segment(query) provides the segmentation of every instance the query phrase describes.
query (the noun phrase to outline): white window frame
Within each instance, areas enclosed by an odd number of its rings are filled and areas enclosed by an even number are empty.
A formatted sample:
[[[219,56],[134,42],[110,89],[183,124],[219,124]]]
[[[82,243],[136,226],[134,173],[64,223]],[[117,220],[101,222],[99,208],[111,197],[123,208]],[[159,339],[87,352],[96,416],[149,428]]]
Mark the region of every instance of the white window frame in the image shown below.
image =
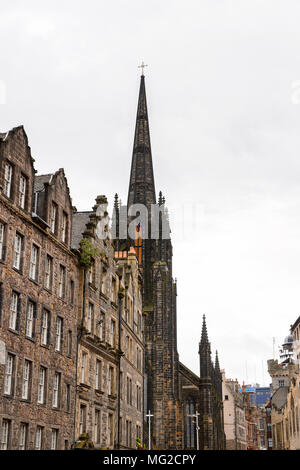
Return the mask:
[[[11,196],[12,176],[13,169],[12,165],[6,162],[5,165],[4,185],[4,193],[9,199]]]
[[[7,395],[12,395],[13,389],[13,379],[15,360],[15,356],[9,353],[7,355],[7,360],[5,370],[4,390],[4,394]]]
[[[64,266],[60,265],[59,268],[59,280],[58,293],[58,297],[60,298],[64,298],[65,292],[65,279],[66,271]]]
[[[19,296],[20,295],[15,292],[12,292],[11,303],[10,313],[9,322],[9,328],[15,331],[16,331],[17,325],[18,310]]]
[[[38,398],[37,400],[38,404],[44,404],[45,402],[45,391],[46,373],[46,368],[41,366],[40,366],[39,370],[38,393]]]
[[[42,440],[43,428],[42,426],[38,426],[36,427],[35,440],[35,450],[41,450],[42,446]]]
[[[53,202],[52,202],[50,211],[50,229],[53,234],[57,233],[56,232],[57,218],[58,209],[57,205]]]
[[[19,450],[26,450],[26,443],[27,439],[28,425],[24,423],[22,423],[20,424],[19,435]]]
[[[27,181],[26,177],[23,175],[20,176],[19,187],[19,205],[23,210],[25,207],[26,193]]]
[[[58,430],[56,429],[52,429],[51,432],[51,447],[50,445],[51,450],[55,450],[57,449],[58,439]]]
[[[52,281],[53,263],[53,259],[50,255],[46,255],[45,268],[45,287],[50,290],[52,286]]]
[[[66,213],[64,211],[62,217],[61,234],[61,239],[63,243],[66,243],[67,239],[67,227],[68,217]]]
[[[15,269],[20,270],[21,264],[22,245],[23,241],[23,237],[18,233],[16,233],[14,243],[14,249],[13,266]]]
[[[23,371],[22,386],[22,399],[28,400],[29,398],[29,389],[31,370],[31,362],[25,359]]]
[[[41,344],[43,345],[47,345],[48,343],[48,337],[49,319],[49,313],[48,311],[44,309],[42,315],[42,319],[41,338]]]
[[[94,304],[90,303],[89,304],[88,309],[87,324],[87,328],[88,332],[92,332],[93,321],[94,315]]]
[[[101,386],[102,382],[101,380],[102,372],[102,362],[98,359],[96,359],[96,363],[95,378],[95,389],[97,390],[101,390]]]
[[[29,277],[34,280],[36,281],[37,280],[38,268],[39,248],[34,244],[33,243],[31,249],[30,266],[30,270]]]
[[[26,336],[30,338],[33,338],[33,333],[34,327],[33,329],[34,322],[34,318],[35,304],[31,301],[29,301],[27,306],[26,325]]]
[[[1,431],[1,438],[0,449],[2,450],[6,450],[8,449],[9,441],[9,437],[11,421],[9,420],[4,419],[2,422]]]
[[[55,344],[55,350],[59,352],[61,351],[62,345],[62,338],[63,324],[63,320],[61,317],[57,316],[56,321],[56,325]]]
[[[54,373],[53,386],[53,393],[52,404],[53,408],[58,408],[59,406],[59,397],[60,379],[60,374],[57,372]]]

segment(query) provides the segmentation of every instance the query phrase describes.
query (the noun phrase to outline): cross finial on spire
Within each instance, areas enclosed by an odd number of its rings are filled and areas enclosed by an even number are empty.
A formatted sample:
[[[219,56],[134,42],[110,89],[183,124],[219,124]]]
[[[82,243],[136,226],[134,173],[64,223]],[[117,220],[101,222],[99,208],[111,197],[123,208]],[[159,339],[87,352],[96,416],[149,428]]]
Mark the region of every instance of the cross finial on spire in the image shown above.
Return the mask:
[[[144,76],[144,68],[148,66],[147,64],[144,64],[143,60],[142,63],[140,66],[137,67],[142,69],[142,76]]]

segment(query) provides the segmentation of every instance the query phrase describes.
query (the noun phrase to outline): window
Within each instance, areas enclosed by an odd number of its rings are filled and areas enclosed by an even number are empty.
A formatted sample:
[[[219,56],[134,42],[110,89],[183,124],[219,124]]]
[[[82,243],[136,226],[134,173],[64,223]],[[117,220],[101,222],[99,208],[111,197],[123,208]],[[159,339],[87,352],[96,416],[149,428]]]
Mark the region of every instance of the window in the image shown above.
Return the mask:
[[[9,328],[16,331],[18,328],[19,318],[19,314],[18,310],[20,300],[19,296],[20,295],[15,292],[12,292],[11,305],[9,323]]]
[[[65,277],[66,271],[64,266],[60,265],[59,268],[59,282],[58,291],[58,295],[60,298],[64,298],[65,292]]]
[[[66,384],[66,411],[69,412],[71,411],[71,388],[70,384]]]
[[[81,363],[81,383],[85,383],[86,377],[87,359],[87,353],[82,352]]]
[[[142,331],[142,317],[140,313],[138,313],[138,323],[137,330],[138,328],[138,333],[141,333]]]
[[[9,420],[3,419],[2,423],[1,436],[0,449],[3,450],[7,450],[9,447],[10,431],[11,425],[11,421]]]
[[[137,404],[136,402],[137,409],[138,411],[142,411],[142,407],[141,402],[142,404],[141,395],[141,386],[137,385],[136,387],[137,399]]]
[[[68,218],[66,213],[64,211],[62,217],[61,234],[61,239],[63,243],[67,243],[67,236],[68,222]]]
[[[109,414],[108,419],[109,417],[108,421],[109,441],[109,445],[112,446],[113,446],[114,431],[113,426],[113,415],[111,414]]]
[[[5,371],[4,390],[4,394],[7,395],[13,395],[13,381],[14,377],[15,361],[15,356],[9,353],[7,355],[7,361]]]
[[[114,372],[112,367],[109,367],[108,380],[108,395],[112,395],[113,393],[113,372]]]
[[[80,407],[80,416],[79,431],[80,435],[86,432],[86,405],[81,404]]]
[[[116,305],[117,301],[117,293],[116,284],[116,280],[113,276],[112,278],[112,300]]]
[[[53,396],[52,405],[54,408],[58,408],[59,404],[59,399],[60,381],[60,373],[56,372],[55,372],[54,376],[53,387]]]
[[[36,307],[34,303],[31,301],[29,301],[27,307],[26,326],[26,336],[29,338],[33,338],[34,334],[34,325],[35,307]]]
[[[21,175],[20,177],[19,186],[19,206],[23,209],[25,208],[26,196],[26,194],[27,180],[25,176]]]
[[[20,424],[19,439],[19,450],[25,450],[26,448],[27,440],[28,424],[22,423]]]
[[[8,197],[9,199],[11,196],[12,176],[12,166],[8,163],[6,163],[5,166],[4,185],[4,195]]]
[[[4,242],[5,226],[4,224],[0,222],[0,260],[3,260],[4,258]]]
[[[88,332],[92,333],[93,332],[93,328],[94,312],[94,305],[91,303],[90,302],[88,307],[87,324],[87,328]]]
[[[116,324],[114,320],[111,320],[111,344],[114,348],[116,345]]]
[[[102,271],[101,282],[101,291],[105,296],[106,294],[106,289],[107,285],[106,287],[107,277],[107,272],[105,268],[104,267]]]
[[[58,429],[52,429],[51,432],[51,447],[50,445],[51,450],[55,450],[57,449],[58,439]]]
[[[225,400],[228,400],[229,399],[228,395],[225,395]]]
[[[56,320],[56,326],[55,345],[55,350],[59,352],[61,351],[62,347],[62,342],[63,324],[63,320],[61,317],[57,317]]]
[[[95,413],[94,430],[94,442],[97,444],[101,443],[100,442],[100,411],[99,409],[95,409]]]
[[[278,384],[280,388],[281,387],[284,387],[284,380],[279,380]]]
[[[23,375],[22,388],[22,399],[28,400],[29,398],[29,391],[31,375],[31,362],[27,360],[25,360],[24,365]]]
[[[102,368],[102,364],[100,360],[96,359],[95,384],[95,389],[97,390],[101,390],[101,382]]]
[[[126,445],[127,447],[131,447],[132,441],[132,423],[128,420],[126,420]]]
[[[141,370],[141,351],[137,346],[137,369],[140,370]]]
[[[57,230],[57,204],[53,202],[51,206],[50,217],[50,229],[53,234],[56,234]]]
[[[101,312],[100,315],[100,317],[98,323],[98,334],[101,341],[105,341],[105,313]]]
[[[46,382],[46,368],[41,366],[39,369],[38,394],[38,404],[44,404],[45,402],[45,394],[46,386],[45,388]]]
[[[49,255],[46,256],[45,269],[45,287],[49,290],[51,290],[52,286],[53,270],[53,258]]]
[[[29,277],[33,280],[37,281],[38,269],[38,260],[39,248],[35,245],[33,243],[31,251],[30,266]]]
[[[71,278],[70,283],[70,302],[73,306],[74,302],[74,282]]]
[[[88,273],[88,280],[90,284],[95,285],[95,260],[93,259],[91,259],[91,262],[90,267]]]
[[[21,258],[23,241],[23,237],[18,233],[16,233],[15,238],[14,245],[14,249],[13,266],[15,269],[20,270],[21,268]]]
[[[41,426],[37,426],[35,436],[35,442],[34,446],[35,450],[41,450],[42,448],[42,443],[43,431],[43,427]]]
[[[72,356],[72,331],[70,330],[68,331],[67,344],[67,354],[68,356]]]
[[[42,316],[41,329],[41,344],[44,345],[48,345],[49,343],[50,323],[50,313],[46,310],[44,308]]]

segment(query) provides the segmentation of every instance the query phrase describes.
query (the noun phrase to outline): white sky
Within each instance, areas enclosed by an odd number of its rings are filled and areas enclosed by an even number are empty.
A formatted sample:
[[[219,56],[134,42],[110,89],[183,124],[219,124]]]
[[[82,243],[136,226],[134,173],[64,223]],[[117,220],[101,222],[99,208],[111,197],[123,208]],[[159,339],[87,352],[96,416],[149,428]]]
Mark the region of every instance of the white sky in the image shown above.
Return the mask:
[[[139,81],[138,65],[144,60],[149,66],[145,72],[157,193],[162,190],[170,207],[174,253],[174,275],[178,280],[178,345],[181,361],[198,373],[198,342],[200,338],[202,315],[205,311],[213,351],[217,348],[227,376],[244,380],[269,383],[265,360],[272,357],[272,336],[279,345],[300,313],[300,132],[300,53],[300,5],[298,0],[187,0],[77,1],[73,0],[9,1],[0,0],[0,131],[24,124],[39,174],[65,167],[74,204],[81,210],[89,210],[98,194],[106,194],[111,200],[116,191],[126,202],[132,149]],[[183,224],[195,230],[192,234],[183,229]]]

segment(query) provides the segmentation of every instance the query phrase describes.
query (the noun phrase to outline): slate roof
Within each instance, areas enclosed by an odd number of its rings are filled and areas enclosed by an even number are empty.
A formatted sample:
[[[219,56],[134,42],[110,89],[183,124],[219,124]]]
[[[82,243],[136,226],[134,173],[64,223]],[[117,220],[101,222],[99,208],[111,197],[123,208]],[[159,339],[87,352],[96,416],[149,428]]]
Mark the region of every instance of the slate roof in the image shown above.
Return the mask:
[[[285,405],[287,401],[287,397],[289,389],[289,387],[279,387],[274,393],[271,398],[272,406],[273,406],[278,410],[282,409],[284,405]]]
[[[82,238],[82,233],[85,231],[86,225],[89,221],[89,217],[92,212],[93,211],[87,211],[85,212],[77,212],[73,214],[72,223],[72,233],[71,248],[77,249],[79,248],[79,244]]]
[[[51,178],[53,175],[53,173],[49,174],[35,176],[34,181],[34,192],[42,191],[44,188],[44,184],[50,182]]]

